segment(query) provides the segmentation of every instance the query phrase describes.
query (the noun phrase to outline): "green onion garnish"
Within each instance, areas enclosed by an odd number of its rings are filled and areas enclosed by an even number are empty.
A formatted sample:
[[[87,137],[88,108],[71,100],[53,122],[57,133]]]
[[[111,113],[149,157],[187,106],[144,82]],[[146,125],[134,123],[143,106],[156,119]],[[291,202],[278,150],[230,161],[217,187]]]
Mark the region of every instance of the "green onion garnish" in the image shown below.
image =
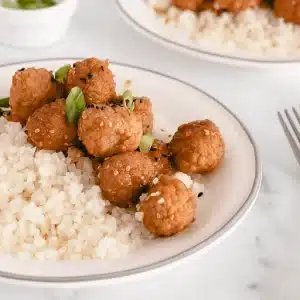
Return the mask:
[[[124,106],[128,108],[129,111],[133,111],[135,107],[133,95],[131,91],[130,90],[126,90],[123,94],[122,96],[123,100],[123,102]]]
[[[71,65],[67,64],[69,65],[66,65],[58,69],[55,73],[55,80],[60,83],[64,83],[64,82],[71,67]]]
[[[9,98],[3,98],[1,99],[0,100],[0,107],[3,108],[8,108],[9,106]]]
[[[149,152],[152,146],[155,139],[152,135],[153,134],[148,133],[144,135],[143,136],[140,142],[139,147],[140,152],[147,153]]]
[[[85,108],[86,104],[84,95],[82,91],[79,87],[75,87],[73,88],[72,88],[66,100],[66,111],[67,119],[70,124],[76,124],[81,114]]]

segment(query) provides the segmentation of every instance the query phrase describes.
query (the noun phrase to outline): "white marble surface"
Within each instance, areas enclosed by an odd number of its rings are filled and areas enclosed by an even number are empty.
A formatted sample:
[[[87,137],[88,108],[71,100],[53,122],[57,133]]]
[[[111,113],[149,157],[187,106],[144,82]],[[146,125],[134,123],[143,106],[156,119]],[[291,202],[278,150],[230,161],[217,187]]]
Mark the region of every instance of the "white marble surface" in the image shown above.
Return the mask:
[[[264,179],[261,194],[255,207],[246,220],[229,238],[206,254],[189,263],[181,265],[170,273],[158,275],[146,280],[113,286],[80,290],[52,290],[34,289],[0,284],[0,299],[40,300],[69,299],[75,300],[112,299],[168,299],[245,300],[298,300],[300,296],[300,287],[298,280],[300,273],[300,261],[299,256],[300,236],[298,230],[300,223],[300,207],[299,194],[300,170],[295,161],[276,118],[276,110],[299,104],[300,92],[299,76],[300,70],[282,71],[261,71],[234,69],[201,62],[162,48],[133,32],[119,17],[111,0],[81,0],[79,9],[74,19],[67,37],[59,43],[49,48],[31,50],[13,49],[0,47],[0,63],[40,58],[57,57],[83,57],[91,55],[134,64],[165,72],[197,85],[218,98],[239,115],[252,132],[260,148],[264,162]]]

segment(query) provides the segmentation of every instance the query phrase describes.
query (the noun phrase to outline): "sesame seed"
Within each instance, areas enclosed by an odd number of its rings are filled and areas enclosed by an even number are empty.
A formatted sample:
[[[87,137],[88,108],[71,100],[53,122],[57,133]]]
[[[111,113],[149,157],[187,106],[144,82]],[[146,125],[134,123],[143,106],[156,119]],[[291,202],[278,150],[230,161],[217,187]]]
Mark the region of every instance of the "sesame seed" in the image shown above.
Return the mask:
[[[52,134],[54,134],[55,130],[51,129],[49,132]]]
[[[25,68],[22,68],[17,71],[20,71],[21,72],[25,70]]]
[[[160,198],[157,202],[159,204],[164,204],[165,200],[164,198]]]
[[[204,132],[206,136],[209,136],[210,135],[210,131],[206,129],[204,129]]]
[[[173,136],[170,134],[167,136],[170,138]]]
[[[112,126],[112,122],[109,122],[108,125],[111,129]]]
[[[92,73],[88,73],[88,77],[89,79],[93,78],[93,74]]]
[[[104,123],[102,120],[100,123],[100,127],[101,127],[105,124]]]
[[[82,118],[83,120],[87,119],[87,116],[84,114],[82,114]]]
[[[200,198],[202,195],[203,197],[203,192],[199,192],[201,193],[198,193],[197,197]]]
[[[115,176],[119,174],[120,173],[116,170],[115,169],[114,174]]]
[[[128,165],[125,169],[126,171],[130,171],[131,167],[129,166]]]
[[[154,177],[153,184],[156,185],[159,181],[160,180],[156,177],[155,179]]]
[[[159,218],[160,220],[160,214],[158,212],[156,216],[158,220]]]
[[[40,131],[40,129],[38,128],[34,130],[35,133],[39,133]]]
[[[152,196],[152,197],[161,195],[161,192],[157,191],[158,192],[151,193],[150,196]]]

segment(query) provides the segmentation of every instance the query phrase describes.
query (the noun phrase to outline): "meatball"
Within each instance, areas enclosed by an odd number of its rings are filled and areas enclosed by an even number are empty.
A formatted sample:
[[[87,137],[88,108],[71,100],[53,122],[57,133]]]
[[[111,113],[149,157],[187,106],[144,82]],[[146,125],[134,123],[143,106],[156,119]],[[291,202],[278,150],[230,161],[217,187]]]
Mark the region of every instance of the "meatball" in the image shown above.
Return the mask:
[[[30,142],[40,149],[62,151],[66,150],[72,143],[76,136],[76,126],[68,123],[66,119],[65,104],[65,99],[60,99],[53,102],[45,105],[35,111],[29,118],[26,125],[26,128],[28,132],[28,137]]]
[[[187,173],[199,173],[201,174],[213,171],[220,163],[224,155],[225,147],[223,139],[219,130],[211,120],[205,120],[203,121],[196,121],[186,124],[181,125],[173,137],[169,145],[169,148],[171,152],[177,168],[182,172]]]
[[[140,98],[136,98],[135,101],[135,106],[134,111],[137,115],[141,117],[143,128],[143,133],[151,133],[153,128],[153,121],[152,104],[150,99],[146,97],[142,97]]]
[[[146,154],[139,152],[128,152],[126,153],[122,153],[106,159],[100,169],[98,174],[99,184],[102,190],[103,196],[112,203],[121,207],[131,207],[149,184],[150,185],[155,177],[155,171],[154,166],[150,158]]]
[[[167,174],[172,174],[173,170],[169,160],[170,153],[169,152],[167,144],[159,140],[155,140],[148,154],[149,156],[152,160],[154,164],[156,175]]]
[[[201,8],[201,6],[204,1],[205,0],[172,0],[172,4],[180,9],[184,10],[188,10],[197,11]]]
[[[77,86],[81,88],[85,96],[86,103],[90,104],[94,103],[99,104],[107,103],[116,97],[114,77],[111,71],[108,67],[110,63],[106,60],[102,61],[95,58],[89,58],[82,61],[76,62],[73,66],[69,71],[67,75],[66,84],[66,89],[68,93],[73,87]]]
[[[22,69],[16,72],[13,77],[11,86],[10,91],[10,103],[12,114],[12,120],[15,120],[25,124],[28,118],[33,112],[44,104],[51,99],[52,100],[56,98],[56,85],[53,79],[52,73],[45,69],[27,68],[29,69]]]
[[[143,134],[141,119],[136,116],[133,112],[129,112],[126,107],[118,106],[108,106],[94,106],[86,109],[82,114],[78,124],[78,134],[79,138],[86,148],[89,154],[101,158],[124,152],[127,152],[136,150],[139,144]]]
[[[157,236],[170,236],[178,233],[182,231],[187,227],[195,220],[196,202],[196,198],[193,192],[185,186],[183,182],[170,176],[162,175],[159,180],[159,182],[150,189],[148,196],[140,205],[140,211],[144,213],[143,222],[146,228],[152,233]]]
[[[277,17],[282,18],[287,22],[289,22],[294,23],[299,25],[300,23],[300,0],[275,0],[274,6],[274,10]]]
[[[237,13],[241,11],[245,10],[249,8],[253,8],[259,5],[261,1],[262,0],[214,0],[214,8],[217,10],[225,10],[230,12]]]

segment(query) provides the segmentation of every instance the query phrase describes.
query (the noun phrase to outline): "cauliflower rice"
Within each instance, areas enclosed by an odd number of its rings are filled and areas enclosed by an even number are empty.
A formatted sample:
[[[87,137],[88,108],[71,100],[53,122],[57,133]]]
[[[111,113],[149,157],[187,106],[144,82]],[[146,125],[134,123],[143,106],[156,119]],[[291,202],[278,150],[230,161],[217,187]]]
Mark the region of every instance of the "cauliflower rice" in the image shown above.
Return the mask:
[[[216,52],[240,54],[241,55],[279,57],[300,57],[300,26],[295,24],[287,23],[282,19],[275,16],[271,10],[259,8],[245,10],[235,15],[231,13],[223,13],[218,16],[213,12],[208,10],[197,14],[192,11],[182,11],[171,5],[169,0],[149,0],[151,6],[156,15],[157,19],[170,28],[179,30],[185,32],[188,38],[193,41],[193,46],[199,47],[199,49],[209,49]]]
[[[145,242],[153,237],[143,225],[143,213],[115,207],[101,197],[101,190],[95,183],[91,160],[82,156],[79,169],[61,152],[38,150],[27,142],[27,136],[20,123],[8,122],[4,117],[0,117],[0,231],[2,235],[0,242],[0,251],[14,255],[22,259],[55,260],[81,260],[119,258],[138,248]],[[204,189],[204,185],[197,179],[191,180],[190,176],[177,172],[175,177],[181,180],[197,194]],[[147,194],[143,194],[141,198],[146,198]],[[154,184],[159,181],[156,177]]]
[[[0,117],[0,231],[2,235],[0,242],[0,251],[12,254],[25,259],[35,258],[41,260],[78,260],[116,258],[124,256],[150,238],[150,233],[143,227],[141,214],[130,211],[113,206],[101,198],[100,188],[94,184],[94,179],[92,166],[89,158],[82,158],[82,169],[78,169],[63,154],[50,151],[39,151],[27,142],[27,136],[19,123],[8,122],[5,118]]]

